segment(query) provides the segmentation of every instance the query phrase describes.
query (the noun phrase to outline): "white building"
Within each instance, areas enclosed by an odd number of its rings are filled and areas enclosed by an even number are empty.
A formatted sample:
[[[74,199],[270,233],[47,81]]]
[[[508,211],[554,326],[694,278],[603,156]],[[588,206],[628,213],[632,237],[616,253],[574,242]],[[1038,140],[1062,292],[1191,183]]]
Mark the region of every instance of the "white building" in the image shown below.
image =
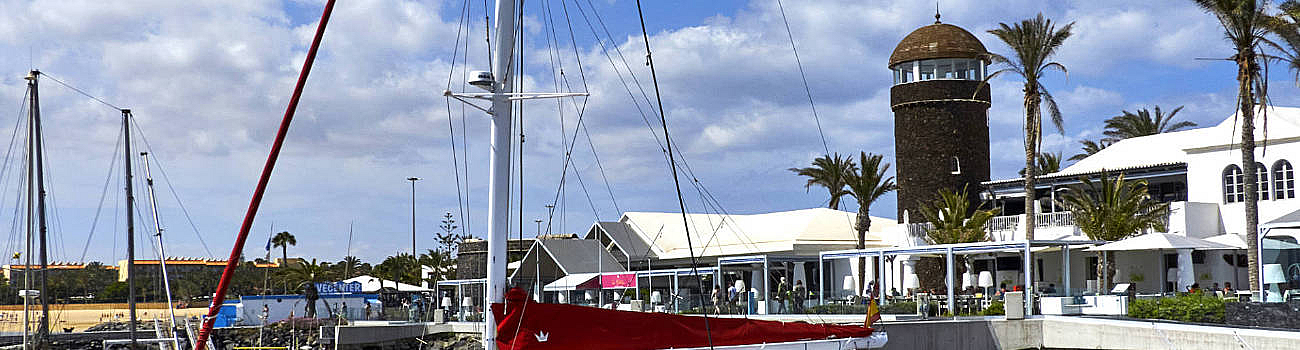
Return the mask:
[[[1147,181],[1152,198],[1169,204],[1167,233],[1243,247],[1245,239],[1244,187],[1241,174],[1240,119],[1230,116],[1217,125],[1201,128],[1122,140],[1058,172],[1042,175],[1037,179],[1038,210],[1035,239],[1066,240],[1087,238],[1072,225],[1070,213],[1054,205],[1054,196],[1070,186],[1078,184],[1081,177],[1096,179],[1104,172]],[[1232,283],[1235,288],[1246,289],[1247,277],[1243,249],[1184,249],[1176,251],[1144,250],[1118,253],[1116,283],[1133,282],[1140,292],[1183,290],[1193,282],[1207,289],[1214,284]],[[1300,161],[1300,108],[1275,107],[1266,109],[1267,125],[1261,112],[1255,120],[1257,147],[1255,154],[1259,169],[1259,223],[1268,223],[1300,209],[1300,200],[1296,199],[1293,162]],[[1003,215],[990,222],[990,234],[996,240],[1024,239],[1023,208],[1025,198],[1022,178],[984,182],[986,190],[981,196],[1003,210]],[[1060,255],[1035,254],[1037,270],[1033,282],[1040,284],[1060,283]],[[1095,254],[1079,254],[1071,263],[1071,280],[1095,280]],[[1183,272],[1181,284],[1177,268],[1188,261],[1193,265],[1192,273]],[[1294,243],[1294,237],[1280,237]]]

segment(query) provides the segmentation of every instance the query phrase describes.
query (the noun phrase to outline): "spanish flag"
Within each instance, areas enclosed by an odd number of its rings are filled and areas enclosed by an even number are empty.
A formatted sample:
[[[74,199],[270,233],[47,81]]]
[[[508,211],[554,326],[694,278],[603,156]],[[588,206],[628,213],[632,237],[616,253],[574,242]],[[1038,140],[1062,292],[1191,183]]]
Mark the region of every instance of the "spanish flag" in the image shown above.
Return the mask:
[[[866,315],[865,323],[865,327],[870,328],[873,324],[881,319],[881,317],[876,300],[872,298],[869,303]]]

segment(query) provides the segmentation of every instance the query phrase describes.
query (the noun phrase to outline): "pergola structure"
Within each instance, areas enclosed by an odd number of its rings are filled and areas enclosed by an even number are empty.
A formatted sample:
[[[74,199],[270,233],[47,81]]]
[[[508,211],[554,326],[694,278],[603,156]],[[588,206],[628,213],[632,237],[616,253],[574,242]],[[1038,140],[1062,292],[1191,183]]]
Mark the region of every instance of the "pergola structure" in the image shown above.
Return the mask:
[[[847,259],[863,257],[879,257],[881,262],[887,257],[902,255],[943,255],[945,259],[948,310],[955,310],[955,293],[954,256],[984,253],[1015,252],[1022,254],[1022,271],[1026,285],[1025,305],[1026,315],[1032,314],[1033,300],[1032,294],[1028,293],[1030,277],[1032,249],[1036,247],[1060,247],[1062,251],[1063,271],[1070,271],[1069,259],[1071,246],[1104,244],[1104,241],[1054,240],[1012,241],[984,242],[933,245],[910,247],[876,248],[821,252],[819,259],[819,266],[824,266],[826,260]],[[819,273],[819,303],[825,304],[825,273]],[[873,267],[878,286],[883,285],[883,264],[878,263]],[[1066,272],[1063,276],[1064,291],[1070,291],[1070,274]]]
[[[648,286],[649,290],[653,291],[653,277],[662,277],[666,276],[671,277],[671,292],[669,297],[674,301],[672,303],[674,312],[679,311],[677,299],[675,295],[679,290],[679,280],[682,276],[703,275],[713,275],[716,281],[720,269],[713,267],[700,267],[698,268],[684,268],[647,270],[635,271],[637,278],[647,278]]]
[[[786,256],[779,255],[755,255],[724,257],[720,257],[717,262],[718,280],[720,280],[722,274],[725,266],[732,265],[745,265],[762,264],[762,279],[763,283],[761,292],[763,297],[764,303],[767,303],[771,294],[771,283],[769,274],[773,263],[789,263],[814,262],[813,257]],[[750,286],[750,288],[756,288],[759,286]]]
[[[467,296],[464,295],[464,285],[486,284],[486,278],[478,278],[474,279],[459,279],[436,281],[435,291],[438,291],[442,287],[456,287],[456,296],[462,299],[461,307],[464,308],[465,304],[463,301]],[[441,300],[442,295],[438,295],[437,301],[439,307],[450,307]],[[460,321],[465,321],[465,312],[458,312]],[[482,296],[477,297],[468,297],[469,298],[478,299],[482,300]]]

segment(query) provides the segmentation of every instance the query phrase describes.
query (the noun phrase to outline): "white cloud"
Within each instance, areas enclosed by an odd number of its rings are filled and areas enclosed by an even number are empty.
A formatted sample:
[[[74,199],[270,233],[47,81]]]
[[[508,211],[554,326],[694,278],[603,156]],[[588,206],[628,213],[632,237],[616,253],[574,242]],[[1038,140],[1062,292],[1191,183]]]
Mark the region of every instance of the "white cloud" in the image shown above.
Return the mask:
[[[0,3],[0,51],[33,53],[32,63],[54,76],[133,111],[215,254],[221,256],[233,237],[311,39],[321,2],[13,1]],[[421,232],[431,232],[443,210],[459,214],[450,150],[447,103],[438,95],[448,85],[459,91],[462,70],[487,68],[481,6],[471,8],[468,48],[456,48],[460,3],[441,1],[351,1],[338,4],[254,231],[263,232],[271,223],[305,237],[299,251],[336,260],[349,223],[356,219],[354,253],[373,260],[407,246],[409,175],[426,178],[418,186]],[[657,72],[673,140],[689,163],[697,179],[732,212],[757,212],[820,206],[825,194],[803,191],[801,180],[784,169],[805,165],[823,149],[776,2],[758,0],[738,9],[651,34]],[[625,2],[597,4],[615,37],[605,42],[613,57],[607,58],[574,8],[570,8],[583,69],[579,72],[566,25],[556,29],[560,50],[547,51],[543,11],[526,12],[525,87],[553,92],[551,57],[557,55],[573,88],[593,93],[582,119],[589,133],[573,138],[581,98],[557,107],[554,101],[528,103],[525,112],[525,232],[557,193],[565,145],[570,142],[581,182],[570,172],[563,193],[565,231],[584,229],[594,219],[616,219],[603,179],[608,178],[621,210],[676,210],[664,154],[655,138],[662,140],[639,29]],[[1052,145],[1070,150],[1072,141],[1096,129],[1101,119],[1141,101],[1188,105],[1187,116],[1198,121],[1224,114],[1223,86],[1232,85],[1230,71],[1222,85],[1183,85],[1144,77],[1226,71],[1232,68],[1197,64],[1189,58],[1217,53],[1213,20],[1190,5],[1019,1],[994,6],[974,1],[944,2],[942,21],[966,27],[994,51],[1003,47],[984,31],[1044,11],[1051,17],[1080,23],[1058,59],[1079,74],[1049,84],[1067,110],[1067,137],[1049,136]],[[830,151],[853,155],[862,150],[892,157],[894,145],[886,61],[898,40],[915,28],[933,22],[931,3],[827,1],[784,4]],[[63,217],[67,242],[83,239],[98,198],[87,194],[99,193],[119,127],[117,113],[46,81],[42,89],[56,193],[65,212],[87,214]],[[1012,174],[1024,163],[1020,143],[1021,91],[1015,78],[992,81],[991,130],[994,176]],[[460,105],[453,101],[451,117],[458,139],[464,135],[470,149],[458,145],[457,161],[468,161],[471,220],[461,220],[476,235],[483,230],[488,121],[481,112],[468,108],[462,125]],[[0,106],[18,107],[28,55],[0,55],[0,67],[12,68],[0,82]],[[164,213],[179,255],[200,255],[174,206],[164,201]],[[893,213],[893,199],[885,198],[873,208],[875,213]],[[630,84],[629,68],[642,87],[631,86],[631,99],[618,74]],[[1112,71],[1139,83],[1116,85]],[[107,234],[96,233],[97,246],[109,246]],[[114,254],[102,251],[90,257],[107,260]],[[691,199],[690,208],[703,210],[698,199]],[[701,197],[687,186],[687,198]],[[468,49],[469,64],[459,64]]]

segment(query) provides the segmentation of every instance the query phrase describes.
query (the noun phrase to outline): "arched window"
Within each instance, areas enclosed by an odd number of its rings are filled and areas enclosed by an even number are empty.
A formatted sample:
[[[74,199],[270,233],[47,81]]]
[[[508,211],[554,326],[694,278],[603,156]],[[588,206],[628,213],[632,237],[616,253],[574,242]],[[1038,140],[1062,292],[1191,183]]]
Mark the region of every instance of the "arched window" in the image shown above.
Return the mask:
[[[1270,196],[1268,176],[1269,170],[1261,163],[1256,163],[1255,169],[1256,171],[1256,178],[1258,198],[1260,200],[1268,200]]]
[[[1243,177],[1241,168],[1233,163],[1225,168],[1222,174],[1223,182],[1223,188],[1224,202],[1227,203],[1241,202],[1245,200]]]
[[[1289,161],[1283,159],[1275,162],[1272,169],[1273,173],[1274,195],[1274,199],[1286,199],[1295,198],[1293,168]]]

